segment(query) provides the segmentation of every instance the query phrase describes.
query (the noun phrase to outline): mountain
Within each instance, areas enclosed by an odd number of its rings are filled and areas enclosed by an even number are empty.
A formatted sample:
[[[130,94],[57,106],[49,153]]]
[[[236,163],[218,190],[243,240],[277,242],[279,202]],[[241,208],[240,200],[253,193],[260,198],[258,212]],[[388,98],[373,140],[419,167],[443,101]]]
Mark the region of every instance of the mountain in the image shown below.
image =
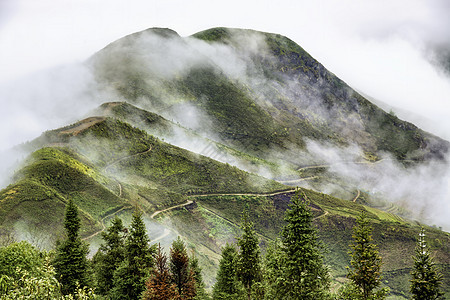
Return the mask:
[[[365,210],[371,220],[384,262],[384,283],[392,288],[393,295],[406,298],[408,294],[408,275],[413,262],[410,258],[420,226],[426,226],[430,244],[445,276],[445,288],[450,287],[450,237],[447,232],[418,223],[416,208],[429,205],[426,199],[419,206],[412,195],[422,197],[410,175],[404,187],[410,193],[400,193],[398,183],[394,191],[380,179],[396,183],[397,177],[416,172],[431,168],[437,179],[445,166],[449,143],[381,109],[353,90],[292,41],[280,35],[240,29],[215,28],[184,38],[169,29],[154,28],[130,35],[112,43],[91,57],[86,63],[95,75],[94,87],[105,95],[103,103],[83,120],[59,129],[49,131],[23,146],[31,153],[14,176],[12,184],[0,191],[0,235],[5,240],[10,237],[29,240],[41,247],[51,248],[61,235],[65,203],[71,198],[81,210],[83,236],[95,251],[100,241],[99,234],[115,214],[121,216],[126,223],[130,221],[132,209],[143,210],[151,240],[167,245],[177,236],[181,234],[200,259],[208,286],[213,284],[221,247],[239,235],[240,213],[248,207],[263,247],[276,237],[283,224],[283,215],[297,186],[309,201],[321,238],[330,251],[325,256],[337,285],[343,280],[349,260],[347,253],[356,216]]]

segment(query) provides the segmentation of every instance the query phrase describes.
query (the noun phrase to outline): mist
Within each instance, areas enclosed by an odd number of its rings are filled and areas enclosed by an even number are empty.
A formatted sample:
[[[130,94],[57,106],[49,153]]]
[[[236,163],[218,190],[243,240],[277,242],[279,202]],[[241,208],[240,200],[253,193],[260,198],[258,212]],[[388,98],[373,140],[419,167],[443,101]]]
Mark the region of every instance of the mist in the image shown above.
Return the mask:
[[[448,217],[450,210],[450,204],[448,200],[450,195],[450,166],[448,161],[431,161],[406,167],[404,162],[399,161],[387,153],[382,153],[379,160],[371,163],[361,159],[363,152],[357,145],[350,145],[345,148],[338,148],[334,145],[308,141],[308,154],[313,155],[317,165],[325,166],[330,173],[346,179],[350,187],[361,190],[370,196],[386,203],[391,203],[399,207],[406,209],[405,216],[428,224],[441,227],[446,231],[450,230],[450,221]],[[332,194],[336,191],[327,188],[326,183],[321,191]]]
[[[101,14],[102,25],[87,12],[89,7],[77,8],[70,19],[73,23],[77,13],[84,12],[85,21],[80,30],[85,42],[62,18],[72,15],[67,8],[54,7],[65,12],[55,19],[47,13],[38,15],[36,26],[17,25],[25,16],[33,21],[32,11],[40,9],[21,0],[20,5],[9,5],[0,32],[0,43],[7,46],[0,50],[0,65],[6,66],[0,80],[0,98],[3,114],[0,124],[0,150],[7,154],[1,155],[0,162],[1,169],[0,184],[6,185],[14,169],[26,154],[11,149],[15,145],[31,140],[45,131],[66,125],[82,118],[101,103],[125,100],[109,87],[97,85],[95,73],[89,64],[75,61],[84,61],[97,50],[120,36],[152,26],[168,26],[185,35],[222,24],[233,27],[246,27],[283,34],[290,37],[349,85],[380,101],[387,103],[400,118],[415,122],[419,127],[450,140],[450,103],[450,79],[439,63],[437,48],[446,48],[450,43],[448,4],[444,1],[431,1],[427,4],[417,1],[382,1],[378,4],[361,4],[355,0],[348,0],[338,4],[328,1],[321,5],[301,1],[278,6],[258,4],[263,14],[248,14],[254,9],[253,5],[232,2],[229,8],[223,9],[223,15],[212,14],[209,20],[198,18],[199,14],[207,14],[213,11],[184,12],[189,21],[174,24],[176,18],[168,13],[174,7],[160,6],[167,14],[158,18],[153,11],[151,20],[143,14],[137,14],[138,25],[129,21],[111,26],[112,30],[106,30],[108,24],[115,22],[114,17],[124,7],[113,0],[107,10],[111,15]],[[354,161],[362,152],[355,144],[341,150],[332,145],[320,145],[308,144],[308,150],[325,154],[314,157],[329,164],[331,171],[347,178],[369,193],[382,193],[394,203],[406,203],[419,219],[448,229],[450,175],[448,167],[432,163],[408,170],[387,155],[375,166],[335,164],[336,161]],[[152,74],[146,81],[167,104],[182,102],[181,96],[159,87],[161,80],[171,80],[199,65],[212,65],[229,77],[255,87],[276,84],[260,74],[249,58],[253,51],[264,49],[261,37],[255,33],[245,54],[238,54],[231,48],[224,45],[215,46],[193,39],[161,41],[160,37],[150,35],[140,39],[143,64],[134,66]],[[202,109],[188,104],[153,106],[144,98],[134,104],[161,114],[187,128],[201,132],[203,137],[221,143],[220,138],[208,130],[212,121]],[[232,158],[223,156],[215,147],[211,153],[207,140],[192,144],[182,130],[170,141],[182,147],[245,168]],[[299,83],[291,82],[288,87],[278,87],[280,92],[296,99],[304,99],[301,90],[294,88]],[[331,114],[320,104],[308,99],[308,111],[327,119]],[[197,0],[192,7],[211,8],[210,4]],[[263,100],[264,90],[255,90],[256,99]],[[255,170],[267,177],[273,177],[270,170]],[[349,118],[352,128],[358,128],[358,120]],[[142,2],[135,6],[144,12],[148,7]],[[63,22],[65,32],[56,29],[58,22]],[[93,1],[96,8],[105,4],[101,1]],[[19,11],[26,11],[25,15],[14,16]],[[174,15],[183,15],[181,10],[175,10]],[[234,21],[233,14],[242,20]],[[135,12],[126,10],[126,16]],[[419,116],[412,117],[408,110]],[[238,43],[242,37],[234,36]]]

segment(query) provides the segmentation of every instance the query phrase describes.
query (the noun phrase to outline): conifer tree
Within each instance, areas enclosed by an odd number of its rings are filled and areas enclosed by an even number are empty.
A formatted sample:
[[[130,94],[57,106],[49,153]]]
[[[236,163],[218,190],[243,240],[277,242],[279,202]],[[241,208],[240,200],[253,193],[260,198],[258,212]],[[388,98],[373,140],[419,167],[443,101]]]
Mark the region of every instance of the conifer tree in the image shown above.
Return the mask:
[[[425,241],[425,232],[422,227],[415,250],[414,263],[414,268],[411,273],[412,277],[410,290],[412,294],[412,299],[416,300],[423,299],[435,300],[440,298],[443,294],[440,290],[440,286],[442,279],[442,274],[439,273],[435,265]]]
[[[106,231],[101,233],[104,243],[100,247],[93,259],[95,264],[95,268],[97,283],[97,287],[96,291],[98,294],[105,295],[110,291],[113,286],[113,277],[115,270],[117,270],[121,263],[125,258],[125,233],[126,229],[123,225],[122,220],[116,216],[112,221],[111,226]]]
[[[357,288],[361,299],[384,299],[388,291],[387,289],[383,289],[376,291],[374,290],[379,287],[381,282],[381,268],[382,260],[378,252],[378,247],[373,243],[372,230],[373,230],[365,213],[362,213],[356,220],[357,225],[354,227],[352,236],[354,240],[350,245],[351,251],[349,252],[351,256],[351,268],[348,268],[349,272],[347,276]]]
[[[283,299],[324,299],[328,293],[329,281],[330,283],[328,269],[323,262],[322,246],[317,239],[317,230],[312,223],[312,214],[308,206],[308,202],[305,195],[303,201],[300,197],[298,190],[291,200],[290,208],[286,211],[284,220],[287,222],[281,233],[282,240],[280,245],[276,245],[273,255],[274,262],[272,266],[280,269],[273,272],[275,274],[281,274],[282,278],[275,278],[273,283],[276,297]]]
[[[285,291],[286,289],[285,285],[286,281],[285,278],[285,274],[283,266],[285,261],[283,258],[284,254],[282,250],[283,246],[280,239],[276,239],[274,242],[270,243],[266,250],[266,253],[264,257],[264,280],[267,286],[266,295],[266,299],[277,299],[282,298],[282,293],[279,291]]]
[[[155,261],[155,266],[150,277],[147,282],[146,286],[146,290],[143,299],[146,300],[169,300],[178,298],[178,294],[176,286],[173,282],[172,276],[171,276],[167,262],[167,256],[163,252],[159,243]]]
[[[86,257],[88,253],[88,245],[82,241],[79,235],[80,223],[80,219],[78,215],[78,209],[71,199],[70,199],[66,207],[64,225],[66,232],[66,239],[61,242],[57,245],[57,251],[55,259],[53,263],[56,271],[56,276],[62,287],[61,289],[64,295],[70,294],[75,292],[78,287],[84,287],[89,286],[90,280],[88,269],[88,261]]]
[[[238,280],[242,283],[247,293],[247,299],[251,300],[252,289],[254,284],[262,280],[261,262],[259,245],[253,223],[249,221],[247,212],[243,212],[241,229],[243,230],[243,234],[238,240],[239,251],[237,255],[236,272]]]
[[[184,243],[179,236],[174,242],[173,240],[172,246],[170,250],[170,270],[180,298],[184,300],[191,300],[196,296],[195,283],[194,275],[192,271],[189,267],[189,259]]]
[[[213,288],[213,300],[230,300],[237,299],[240,292],[240,287],[239,289],[240,282],[238,282],[236,272],[237,251],[235,247],[227,243],[222,249],[221,255],[221,259],[219,263],[219,269],[216,278],[216,282]]]
[[[110,292],[111,299],[139,299],[145,288],[145,283],[154,264],[154,255],[156,251],[156,246],[150,246],[150,240],[147,235],[146,229],[142,217],[142,212],[135,210],[132,217],[132,222],[130,227],[129,234],[125,242],[125,259],[114,273],[113,283],[114,287]]]
[[[198,258],[193,253],[190,259],[189,267],[193,275],[193,278],[195,282],[195,287],[196,295],[194,299],[196,300],[200,300],[209,299],[205,289],[205,285],[203,281],[202,270],[199,264]]]

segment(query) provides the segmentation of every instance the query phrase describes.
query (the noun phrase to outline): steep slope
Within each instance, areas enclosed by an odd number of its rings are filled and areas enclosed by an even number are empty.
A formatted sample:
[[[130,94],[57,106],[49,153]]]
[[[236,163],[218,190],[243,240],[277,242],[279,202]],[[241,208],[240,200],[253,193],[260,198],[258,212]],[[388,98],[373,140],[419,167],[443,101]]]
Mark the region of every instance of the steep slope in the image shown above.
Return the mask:
[[[301,193],[310,203],[310,207],[315,216],[313,221],[319,230],[319,235],[328,251],[325,253],[326,262],[330,267],[335,284],[343,281],[347,273],[345,266],[349,266],[348,246],[352,239],[352,229],[355,224],[355,218],[365,211],[374,229],[374,240],[379,246],[383,261],[383,284],[391,288],[391,295],[405,299],[409,299],[409,273],[413,265],[412,257],[418,233],[422,225],[401,218],[393,214],[305,189],[301,189]],[[200,251],[200,256],[205,266],[212,266],[204,271],[214,276],[216,269],[213,262],[217,263],[216,259],[212,254],[204,255],[210,252],[218,254],[226,242],[233,243],[236,237],[240,235],[241,213],[244,209],[248,209],[251,219],[254,220],[257,233],[263,248],[277,237],[284,223],[283,218],[286,209],[294,192],[279,193],[262,195],[224,195],[194,196],[197,205],[185,210],[172,211],[161,217],[162,221],[172,225],[184,236],[188,237],[193,244],[193,250]],[[450,291],[450,235],[435,228],[426,227],[428,244],[431,248],[434,256],[444,276],[443,291]]]
[[[365,151],[373,155],[386,151],[401,159],[413,159],[442,158],[448,148],[448,143],[428,133],[383,111],[368,101],[327,70],[299,46],[287,38],[279,35],[238,29],[215,28],[195,34],[192,38],[182,38],[172,31],[163,29],[151,29],[128,36],[111,44],[91,58],[101,84],[114,89],[126,99],[179,122],[184,126],[195,130],[205,136],[218,136],[224,143],[260,157],[275,152],[286,160],[293,160],[292,155],[296,150],[304,148],[307,139],[331,142],[339,146],[355,143]],[[222,62],[219,55],[223,52],[229,55],[229,62]]]
[[[0,192],[1,229],[3,234],[11,233],[19,236],[23,233],[32,236],[41,233],[45,234],[52,233],[47,242],[53,243],[62,231],[62,222],[65,204],[70,197],[80,207],[83,217],[83,235],[87,236],[101,229],[104,217],[124,208],[130,208],[136,205],[149,212],[186,201],[186,194],[204,193],[259,192],[287,189],[284,185],[240,170],[236,168],[190,152],[162,142],[140,130],[115,119],[95,117],[87,119],[61,129],[47,132],[32,143],[33,147],[51,146],[35,151],[16,174],[13,184]],[[34,232],[34,228],[38,228],[38,232]]]
[[[292,175],[297,177],[296,165],[287,165],[286,163],[282,171],[276,161],[269,161],[241,151],[200,135],[194,131],[184,127],[177,123],[168,120],[157,114],[141,109],[126,102],[110,102],[102,105],[91,114],[95,115],[110,116],[132,125],[168,143],[211,158],[218,161],[230,164],[248,172],[258,174],[270,178],[274,178]]]
[[[441,158],[448,149],[448,143],[430,134],[424,132],[415,126],[381,110],[352,89],[323,66],[298,45],[284,36],[238,29],[215,28],[195,34],[194,37],[213,43],[219,43],[231,45],[240,55],[250,57],[252,64],[252,68],[248,68],[247,73],[253,88],[258,94],[261,100],[270,101],[271,105],[266,107],[272,116],[290,128],[298,128],[301,134],[311,138],[324,138],[340,143],[356,143],[366,151],[375,154],[381,151],[387,151],[395,155],[398,159],[411,158],[422,159],[426,157],[434,157]],[[242,40],[249,44],[256,36],[263,40],[262,51],[252,52],[250,56]],[[317,136],[303,128],[305,121],[321,132],[322,136]],[[259,76],[265,76],[264,80],[251,80],[255,73]],[[275,76],[277,80],[267,80]]]
[[[354,91],[291,40],[279,35],[239,29],[213,28],[184,39],[170,29],[151,29],[128,36],[109,45],[91,58],[88,63],[96,75],[96,86],[117,102],[104,103],[88,118],[60,129],[49,131],[26,146],[34,152],[17,172],[12,184],[0,192],[0,238],[9,234],[50,247],[61,234],[65,202],[72,198],[81,210],[83,237],[93,244],[112,216],[118,214],[128,223],[133,207],[142,209],[153,240],[167,245],[180,233],[201,259],[209,286],[213,283],[221,246],[227,241],[233,241],[239,233],[240,214],[244,208],[249,208],[263,246],[275,238],[283,224],[283,216],[295,186],[308,186],[316,190],[301,189],[310,202],[321,237],[330,250],[327,261],[337,282],[342,281],[348,261],[347,252],[355,217],[364,211],[368,212],[375,230],[375,237],[385,260],[385,282],[398,296],[406,297],[411,254],[419,224],[393,214],[403,210],[387,201],[390,194],[381,194],[367,182],[376,181],[383,175],[396,184],[396,178],[385,172],[386,167],[395,164],[394,172],[403,175],[416,166],[430,166],[438,178],[442,173],[434,167],[444,162],[449,146],[447,142],[385,112]],[[449,233],[427,227],[432,248],[445,276],[445,288],[449,287]],[[390,210],[385,212],[372,207],[376,205]],[[401,201],[407,202],[412,199],[402,195]]]
[[[82,235],[89,235],[102,227],[97,221],[110,212],[122,208],[125,202],[114,194],[108,187],[112,182],[99,174],[93,166],[85,163],[83,158],[65,148],[43,148],[33,153],[25,163],[24,167],[15,174],[15,183],[0,192],[0,228],[4,234],[11,233],[18,238],[29,239],[43,247],[50,247],[63,232],[63,224],[65,205],[69,199],[73,199],[81,211],[82,227]]]

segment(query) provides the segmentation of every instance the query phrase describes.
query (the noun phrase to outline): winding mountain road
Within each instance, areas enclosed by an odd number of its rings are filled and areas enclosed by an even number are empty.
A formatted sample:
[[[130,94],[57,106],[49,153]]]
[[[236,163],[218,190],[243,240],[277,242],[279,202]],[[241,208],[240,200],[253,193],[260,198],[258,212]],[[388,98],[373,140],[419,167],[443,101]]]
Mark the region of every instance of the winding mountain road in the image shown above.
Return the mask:
[[[303,181],[316,179],[320,177],[318,176],[312,176],[308,177],[302,178],[291,180],[285,180],[287,181],[278,180],[277,182],[284,184],[292,184],[299,183]]]
[[[106,218],[107,218],[111,217],[120,212],[126,209],[128,209],[132,207],[133,206],[125,205],[120,209],[114,212],[107,215],[101,219],[101,221],[102,229],[84,238],[81,239],[84,241],[90,239],[96,236],[105,230],[106,230],[106,226],[104,222]]]
[[[152,145],[150,145],[150,147],[146,150],[142,152],[137,153],[130,155],[122,157],[110,163],[103,168],[105,171],[109,171],[107,169],[116,164],[124,160],[129,159],[133,157],[134,157],[145,154],[151,151],[152,149]]]
[[[145,151],[122,157],[112,162],[104,167],[103,170],[106,172],[108,172],[108,168],[124,160],[141,155],[145,154],[151,151],[152,149],[152,145],[150,145],[149,149],[145,150]],[[122,197],[122,186],[118,179],[113,176],[115,175],[111,175],[111,176],[117,183],[119,188],[119,192],[118,197]]]
[[[187,197],[199,197],[218,196],[273,196],[288,193],[294,192],[298,189],[290,189],[288,190],[281,191],[270,193],[218,193],[204,194],[190,195]]]
[[[128,205],[124,205],[121,209],[117,211],[107,215],[100,220],[101,225],[102,229],[84,238],[81,239],[84,241],[90,239],[96,236],[105,230],[106,230],[106,226],[104,222],[106,218],[112,217],[114,215],[125,209],[131,208],[132,207]],[[107,172],[108,172],[108,168],[124,160],[140,155],[150,152],[152,150],[152,146],[150,145],[149,149],[145,150],[145,151],[123,157],[116,160],[109,164],[102,169]],[[117,183],[119,187],[119,192],[118,197],[121,197],[123,189],[121,184],[113,175],[112,177]]]
[[[193,203],[193,201],[188,199],[186,203],[184,203],[172,206],[162,210],[155,211],[150,217],[152,219],[153,219],[158,215],[167,211],[180,207],[186,206]]]
[[[352,201],[352,202],[356,202],[356,201],[360,196],[361,193],[360,190],[357,190],[357,194]]]

